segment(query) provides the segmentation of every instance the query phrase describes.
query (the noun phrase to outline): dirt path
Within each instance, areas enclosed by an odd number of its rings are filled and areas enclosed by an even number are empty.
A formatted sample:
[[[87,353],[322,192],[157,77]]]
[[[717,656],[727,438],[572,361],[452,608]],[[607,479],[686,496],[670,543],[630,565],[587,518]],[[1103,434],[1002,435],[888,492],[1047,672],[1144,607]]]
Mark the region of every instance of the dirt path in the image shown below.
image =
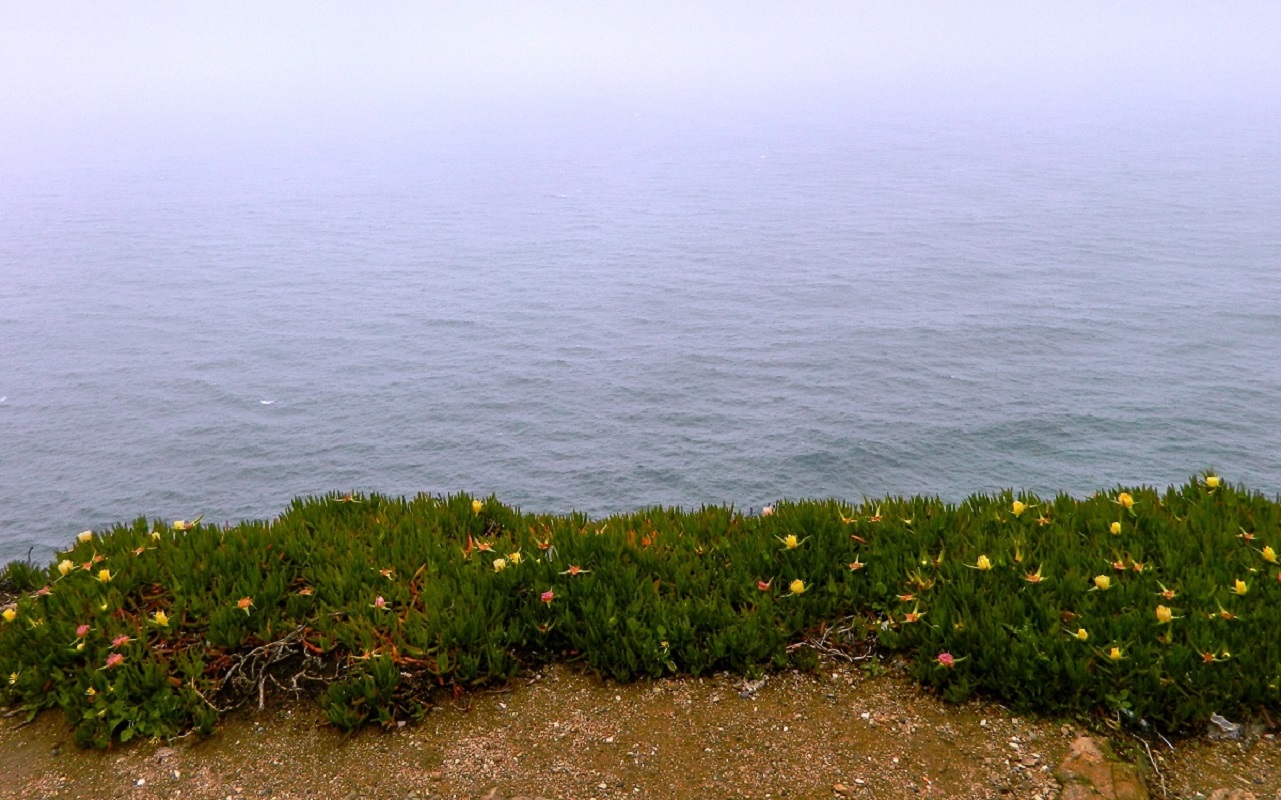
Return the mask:
[[[217,736],[174,743],[138,743],[104,753],[77,751],[60,714],[51,713],[20,729],[12,718],[0,724],[0,798],[389,798],[475,798],[496,788],[498,795],[558,798],[863,798],[1055,798],[1060,793],[1051,771],[1079,730],[1069,724],[1017,717],[992,704],[943,705],[896,676],[870,677],[852,666],[828,665],[815,674],[779,674],[751,693],[741,679],[727,676],[614,685],[555,666],[504,691],[472,695],[466,708],[447,704],[434,711],[426,723],[388,731],[368,730],[346,739],[325,725],[314,704],[302,700],[231,716]],[[1164,782],[1169,797],[1194,798],[1220,788],[1249,790],[1257,800],[1281,799],[1281,742],[1269,733],[1245,742],[1184,742],[1153,748],[1160,778],[1145,763],[1156,798]],[[1140,747],[1131,756],[1148,760]]]

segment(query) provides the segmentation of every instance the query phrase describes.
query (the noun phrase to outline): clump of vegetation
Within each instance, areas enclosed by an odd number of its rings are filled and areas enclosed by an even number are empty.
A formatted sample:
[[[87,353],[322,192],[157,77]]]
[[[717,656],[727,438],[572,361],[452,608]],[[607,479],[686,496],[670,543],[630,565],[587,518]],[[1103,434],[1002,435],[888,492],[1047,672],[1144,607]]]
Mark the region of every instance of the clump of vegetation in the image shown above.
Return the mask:
[[[749,517],[731,508],[651,509],[594,521],[581,514],[537,515],[463,494],[444,497],[328,496],[296,500],[277,519],[228,525],[140,520],[105,532],[84,532],[45,569],[10,565],[4,574],[21,593],[0,614],[0,699],[35,713],[55,706],[65,712],[83,746],[212,729],[222,711],[271,691],[313,689],[332,723],[344,729],[421,717],[434,692],[461,692],[549,660],[574,660],[616,680],[727,669],[745,673],[815,662],[814,651],[799,644],[852,628],[908,660],[916,679],[958,702],[980,691],[1022,709],[1054,714],[1097,713],[1177,731],[1218,713],[1241,716],[1277,708],[1281,692],[1281,570],[1281,504],[1207,473],[1162,493],[1148,487],[1117,488],[1083,499],[1016,494],[976,495],[957,505],[922,496],[847,504],[836,500],[783,502]]]

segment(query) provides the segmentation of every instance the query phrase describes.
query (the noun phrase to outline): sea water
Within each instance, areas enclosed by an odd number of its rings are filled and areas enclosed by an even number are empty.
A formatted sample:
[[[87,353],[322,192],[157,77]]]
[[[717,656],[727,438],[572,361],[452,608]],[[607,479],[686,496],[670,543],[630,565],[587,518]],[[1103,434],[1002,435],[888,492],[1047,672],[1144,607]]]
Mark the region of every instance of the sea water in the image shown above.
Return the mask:
[[[45,557],[79,531],[144,516],[224,521],[274,516],[294,495],[355,490],[396,494],[474,492],[536,511],[606,514],[652,505],[734,504],[747,510],[781,498],[930,493],[950,500],[1009,487],[1080,495],[1121,483],[1167,485],[1209,468],[1271,495],[1281,491],[1281,134],[1277,116],[1250,109],[1004,113],[958,108],[942,113],[856,111],[650,119],[641,114],[554,122],[396,131],[327,139],[103,148],[74,158],[0,162],[0,558]]]

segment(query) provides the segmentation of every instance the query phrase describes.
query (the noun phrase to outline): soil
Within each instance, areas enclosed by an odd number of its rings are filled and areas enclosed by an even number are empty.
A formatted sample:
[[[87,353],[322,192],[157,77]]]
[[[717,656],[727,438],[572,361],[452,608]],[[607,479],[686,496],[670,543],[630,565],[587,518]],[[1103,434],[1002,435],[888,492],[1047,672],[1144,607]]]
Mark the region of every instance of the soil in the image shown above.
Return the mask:
[[[314,702],[286,699],[229,715],[216,735],[165,742],[137,742],[102,753],[76,749],[62,715],[48,712],[24,727],[16,717],[0,721],[0,798],[324,798],[390,800],[527,796],[563,799],[668,798],[1016,798],[1048,800],[1060,794],[1052,772],[1072,739],[1086,732],[1071,722],[1021,717],[989,702],[950,706],[922,693],[905,678],[877,665],[827,662],[815,672],[774,674],[758,687],[730,675],[615,684],[556,665],[498,691],[476,693],[434,708],[425,723],[344,736],[326,724]],[[1153,797],[1202,798],[1221,788],[1247,790],[1257,800],[1281,800],[1281,740],[1258,729],[1240,740],[1153,740],[1149,749],[1130,735],[1115,734],[1114,747],[1143,770]]]

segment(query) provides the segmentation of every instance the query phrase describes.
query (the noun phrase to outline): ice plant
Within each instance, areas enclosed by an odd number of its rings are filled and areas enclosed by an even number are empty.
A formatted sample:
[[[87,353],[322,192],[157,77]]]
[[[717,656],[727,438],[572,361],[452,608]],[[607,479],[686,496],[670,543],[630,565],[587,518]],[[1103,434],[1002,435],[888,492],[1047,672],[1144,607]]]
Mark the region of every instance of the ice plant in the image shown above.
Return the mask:
[[[568,575],[572,577],[581,574],[590,573],[590,570],[584,569],[576,565],[572,565],[566,570],[558,574]]]
[[[97,577],[98,581],[105,583],[111,581],[113,577],[109,569],[104,568],[98,572]]]
[[[16,671],[11,673],[10,673],[8,681],[10,685],[15,685],[20,677],[20,672]]]
[[[507,560],[501,557],[496,559],[492,562],[492,566],[495,572],[500,572],[504,570],[507,566]]]
[[[64,577],[68,575],[74,568],[73,562],[68,559],[64,559],[59,562],[57,567],[60,575]]]
[[[768,591],[771,587],[773,579],[769,581],[758,580],[757,585],[758,590],[762,592]]]
[[[953,668],[957,660],[948,652],[944,652],[937,655],[937,660],[940,665],[946,668]]]
[[[112,653],[107,657],[104,669],[112,669],[122,664],[125,659],[124,655],[119,653]]]
[[[377,595],[371,607],[380,610],[386,610],[386,601],[384,597],[380,595]]]
[[[1155,615],[1159,624],[1169,624],[1174,618],[1174,617],[1170,608],[1164,605],[1158,605],[1155,610]]]
[[[989,558],[984,554],[978,557],[975,568],[984,571],[990,570],[992,568],[992,564]]]
[[[483,509],[484,505],[483,501],[478,499],[474,499],[471,504],[471,507],[474,514],[480,514]]]
[[[1108,658],[1114,662],[1122,660],[1124,656],[1121,648],[1113,645],[1108,654]]]
[[[78,534],[77,537],[78,542],[83,544],[91,541],[94,535],[91,530],[85,530]]]
[[[1248,587],[1245,581],[1240,579],[1236,579],[1231,591],[1238,596],[1244,596],[1248,591]]]
[[[904,619],[904,623],[914,623],[920,620],[920,618],[924,616],[926,612],[919,612],[919,604],[914,607],[913,612],[906,612]]]
[[[1032,571],[1025,575],[1025,580],[1030,583],[1037,584],[1043,581],[1044,579],[1042,575],[1042,567],[1040,565],[1034,573]]]
[[[1205,484],[1210,490],[1217,489],[1221,484],[1221,479],[1219,476],[1212,474],[1207,474],[1205,477]]]
[[[1098,575],[1093,578],[1094,589],[1093,590],[1105,591],[1109,589],[1111,584],[1110,577],[1106,575]]]
[[[169,621],[167,614],[162,609],[155,612],[153,617],[153,621],[156,625],[167,628]]]
[[[82,639],[89,633],[91,629],[88,624],[82,624],[76,628],[76,637]]]
[[[790,582],[789,587],[790,592],[795,595],[803,594],[806,590],[806,587],[803,581],[799,579],[795,579]]]
[[[1157,594],[1167,601],[1172,600],[1177,596],[1177,593],[1173,590],[1166,587],[1158,581],[1158,585],[1163,590]]]
[[[377,570],[381,576],[390,580],[393,580],[394,573],[394,569],[389,568]]]
[[[1127,510],[1132,510],[1134,503],[1132,496],[1126,492],[1122,492],[1117,495],[1116,503],[1120,505]]]
[[[1275,550],[1270,546],[1265,546],[1260,552],[1263,559],[1270,563],[1277,563],[1277,556]]]
[[[128,643],[132,639],[126,634],[120,634],[113,639],[112,644],[112,648],[118,648]]]
[[[1011,509],[1014,516],[1019,517],[1025,512],[1027,508],[1026,504],[1018,500],[1014,500]]]
[[[550,605],[555,598],[554,591],[549,589],[540,595],[540,600],[545,604]]]
[[[851,562],[847,565],[850,571],[856,571],[864,568],[865,564],[860,561],[858,557],[856,557],[855,561]]]
[[[237,608],[244,611],[248,617],[250,613],[250,607],[253,606],[253,600],[249,597],[242,597],[237,602]]]
[[[764,517],[772,516],[775,510],[772,505],[767,505],[762,508],[761,512],[761,516]]]
[[[508,554],[507,557],[508,562],[514,565],[520,563],[522,559],[522,555],[519,550]]]
[[[809,537],[803,540],[798,540],[795,534],[789,534],[785,537],[774,537],[783,544],[785,549],[795,549],[808,540]]]
[[[1119,535],[1122,531],[1122,524],[1118,521],[1113,521],[1110,525],[1109,529],[1111,534],[1115,535]]]
[[[16,610],[11,607],[6,609],[0,614],[6,622],[13,622],[18,617]]]
[[[1077,640],[1083,642],[1088,640],[1089,636],[1087,630],[1083,628],[1079,628],[1073,635]]]
[[[38,597],[42,597],[47,595],[51,593],[51,588],[49,585],[45,585],[36,591],[35,596]]]

